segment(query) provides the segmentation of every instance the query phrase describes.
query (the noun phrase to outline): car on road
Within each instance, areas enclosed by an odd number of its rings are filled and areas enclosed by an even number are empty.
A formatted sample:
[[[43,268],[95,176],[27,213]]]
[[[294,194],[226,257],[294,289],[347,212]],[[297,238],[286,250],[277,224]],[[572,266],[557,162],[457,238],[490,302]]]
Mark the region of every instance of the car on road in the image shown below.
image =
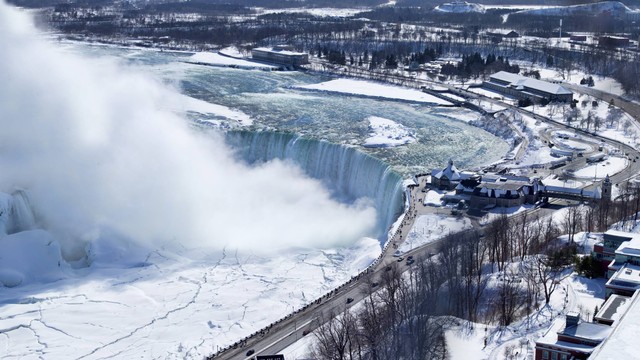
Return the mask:
[[[349,304],[353,302],[355,300],[352,298],[347,298],[346,303]]]
[[[252,349],[251,349],[246,352],[246,356],[250,356],[254,354],[256,352]]]
[[[372,282],[371,285],[372,289],[374,287],[376,287],[380,284],[377,282]]]

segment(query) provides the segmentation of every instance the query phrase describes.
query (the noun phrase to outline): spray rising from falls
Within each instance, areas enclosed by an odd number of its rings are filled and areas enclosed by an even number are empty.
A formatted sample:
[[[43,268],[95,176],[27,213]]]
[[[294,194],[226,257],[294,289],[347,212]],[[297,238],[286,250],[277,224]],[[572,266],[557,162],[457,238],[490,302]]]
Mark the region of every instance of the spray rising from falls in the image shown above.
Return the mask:
[[[314,140],[287,133],[238,131],[226,133],[227,143],[236,149],[239,157],[250,164],[265,162],[275,159],[290,160],[299,166],[310,176],[320,180],[333,190],[335,196],[350,202],[360,198],[372,199],[377,210],[376,237],[382,241],[386,240],[387,231],[403,209],[402,177],[382,161],[353,148],[324,141]]]
[[[231,249],[268,255],[302,247],[323,248],[346,245],[373,232],[376,224],[375,208],[358,203],[346,204],[336,201],[322,183],[283,161],[275,161],[255,167],[236,161],[220,135],[210,136],[193,130],[182,113],[173,111],[184,97],[148,75],[107,58],[90,58],[63,51],[38,36],[28,16],[0,2],[0,48],[11,51],[0,51],[0,77],[7,86],[0,86],[0,172],[0,201],[8,210],[2,221],[9,232],[27,233],[35,224],[27,209],[34,208],[36,225],[51,233],[60,244],[66,260],[75,261],[91,254],[95,262],[133,263],[139,259],[127,246],[137,246],[145,251],[157,248],[200,248],[215,253]],[[15,198],[5,192],[16,188],[28,190],[30,202],[19,194]],[[0,250],[7,239],[0,236]]]

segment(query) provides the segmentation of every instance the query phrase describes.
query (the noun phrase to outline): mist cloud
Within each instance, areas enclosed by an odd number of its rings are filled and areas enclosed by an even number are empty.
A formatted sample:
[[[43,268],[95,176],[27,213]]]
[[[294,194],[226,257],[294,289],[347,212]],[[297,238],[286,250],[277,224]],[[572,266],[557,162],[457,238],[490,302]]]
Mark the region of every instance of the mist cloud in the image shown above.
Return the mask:
[[[251,168],[235,162],[221,137],[196,133],[188,127],[186,119],[165,110],[168,102],[174,101],[176,94],[156,81],[110,60],[90,59],[58,51],[55,46],[39,39],[30,18],[0,1],[0,176],[0,191],[8,192],[16,188],[27,189],[41,225],[68,241],[89,240],[114,232],[147,245],[175,241],[192,246],[228,247],[268,252],[294,246],[324,247],[355,239],[373,231],[376,211],[367,204],[345,205],[332,200],[329,193],[318,181],[310,179],[294,166],[278,161]]]

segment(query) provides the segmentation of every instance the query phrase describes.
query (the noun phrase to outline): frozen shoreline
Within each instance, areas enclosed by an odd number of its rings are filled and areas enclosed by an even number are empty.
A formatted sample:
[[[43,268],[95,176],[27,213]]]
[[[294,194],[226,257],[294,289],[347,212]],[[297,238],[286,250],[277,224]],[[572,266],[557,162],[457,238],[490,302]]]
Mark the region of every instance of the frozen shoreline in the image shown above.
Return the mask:
[[[383,100],[403,101],[410,103],[418,103],[427,105],[450,106],[455,106],[451,103],[439,98],[417,90],[386,84],[369,81],[346,78],[341,78],[316,84],[298,86],[292,87],[298,90],[340,94],[346,94],[352,96],[358,96]]]

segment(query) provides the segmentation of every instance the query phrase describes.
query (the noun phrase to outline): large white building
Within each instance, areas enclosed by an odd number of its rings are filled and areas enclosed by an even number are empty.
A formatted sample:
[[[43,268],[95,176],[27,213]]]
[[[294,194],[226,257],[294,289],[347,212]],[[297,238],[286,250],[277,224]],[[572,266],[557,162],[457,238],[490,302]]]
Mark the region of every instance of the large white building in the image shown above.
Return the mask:
[[[573,99],[573,93],[560,85],[504,71],[500,71],[490,76],[489,81],[484,81],[483,86],[491,90],[499,92],[520,99],[529,99],[535,103],[539,103],[545,99],[549,101],[571,102]]]
[[[292,68],[295,68],[301,65],[309,63],[309,56],[307,53],[297,52],[287,46],[277,46],[273,48],[255,48],[251,50],[253,60],[288,66]]]

